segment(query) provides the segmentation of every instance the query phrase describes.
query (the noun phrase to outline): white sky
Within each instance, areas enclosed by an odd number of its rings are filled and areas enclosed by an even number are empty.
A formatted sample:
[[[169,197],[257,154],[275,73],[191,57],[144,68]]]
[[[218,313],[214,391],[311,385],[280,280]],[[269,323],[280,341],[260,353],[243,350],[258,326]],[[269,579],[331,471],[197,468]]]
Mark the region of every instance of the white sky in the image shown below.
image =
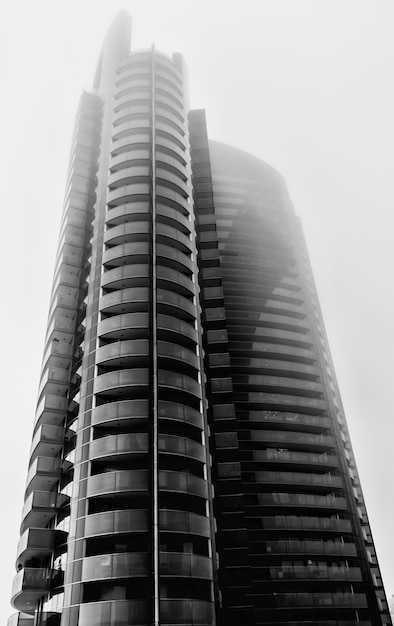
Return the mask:
[[[0,0],[0,165],[2,212],[1,267],[2,307],[2,406],[3,434],[0,475],[2,497],[0,615],[2,624],[12,612],[9,602],[42,353],[70,143],[75,110],[83,87],[90,87],[104,33],[121,7],[133,16],[133,48],[156,46],[166,52],[182,52],[188,64],[192,107],[206,109],[211,138],[233,144],[264,159],[284,174],[297,213],[301,216],[307,240],[387,594],[394,594],[394,549],[392,523],[394,518],[393,461],[394,416],[393,411],[393,306],[394,108],[394,3],[390,0],[242,0]]]

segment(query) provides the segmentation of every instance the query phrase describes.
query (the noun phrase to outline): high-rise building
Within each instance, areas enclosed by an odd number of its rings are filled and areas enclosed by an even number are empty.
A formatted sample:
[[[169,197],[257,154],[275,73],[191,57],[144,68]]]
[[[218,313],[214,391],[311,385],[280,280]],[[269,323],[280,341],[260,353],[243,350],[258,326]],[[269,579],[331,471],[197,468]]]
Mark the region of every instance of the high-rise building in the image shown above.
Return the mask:
[[[129,53],[129,17],[123,13],[115,21],[104,44],[92,91],[83,94],[77,114],[51,301],[12,596],[17,613],[9,619],[8,626],[222,626],[274,625],[371,626],[391,623],[300,223],[295,215],[282,176],[254,156],[207,139],[204,111],[188,111],[185,67],[180,55],[167,56],[153,49]]]

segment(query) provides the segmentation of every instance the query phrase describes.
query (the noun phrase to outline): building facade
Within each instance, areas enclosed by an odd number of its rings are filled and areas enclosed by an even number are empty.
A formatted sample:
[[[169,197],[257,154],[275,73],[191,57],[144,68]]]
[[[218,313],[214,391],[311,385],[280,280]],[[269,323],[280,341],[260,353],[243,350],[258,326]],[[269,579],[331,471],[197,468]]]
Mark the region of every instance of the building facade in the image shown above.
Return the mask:
[[[220,626],[275,625],[371,626],[391,623],[302,231],[281,176],[262,161],[237,149],[207,140],[204,111],[189,111],[185,66],[180,55],[169,57],[153,49],[129,52],[130,27],[128,15],[121,13],[112,26],[103,47],[92,91],[84,93],[77,113],[49,316],[12,595],[15,613],[8,626]]]

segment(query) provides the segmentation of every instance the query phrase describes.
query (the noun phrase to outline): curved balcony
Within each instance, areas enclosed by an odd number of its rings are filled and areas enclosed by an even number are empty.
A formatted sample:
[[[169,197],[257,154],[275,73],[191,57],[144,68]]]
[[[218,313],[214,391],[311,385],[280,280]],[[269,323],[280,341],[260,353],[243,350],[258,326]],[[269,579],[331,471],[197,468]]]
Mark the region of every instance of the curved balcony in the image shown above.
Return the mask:
[[[156,102],[155,112],[156,120],[166,123],[171,128],[176,128],[178,132],[182,136],[186,135],[185,127],[185,123],[181,116],[177,115],[171,111],[160,102]]]
[[[335,567],[313,566],[282,566],[280,567],[269,567],[266,571],[267,578],[271,580],[281,580],[285,581],[296,580],[321,581],[337,581],[362,582],[361,570],[357,567]]]
[[[206,537],[210,537],[211,531],[211,524],[209,518],[194,513],[183,511],[161,509],[159,516],[160,530],[162,531],[195,535]]]
[[[93,392],[97,395],[122,396],[138,393],[147,393],[147,388],[149,384],[149,369],[133,368],[110,372],[102,374],[95,378],[94,383]]]
[[[344,533],[352,533],[352,529],[350,520],[344,519],[338,519],[335,517],[321,517],[290,515],[280,515],[276,516],[265,516],[261,518],[259,523],[263,529],[279,530],[281,529],[303,531],[303,530],[312,531],[317,531],[320,535],[324,532],[332,532],[341,534]]]
[[[198,315],[196,306],[193,302],[182,295],[166,289],[159,288],[156,293],[157,301],[157,309],[158,313],[162,313],[192,322],[196,320]]]
[[[323,388],[320,383],[306,380],[299,380],[293,377],[287,378],[281,375],[279,376],[247,374],[233,374],[233,380],[234,388],[240,391],[252,392],[261,390],[263,392],[284,394],[309,398],[321,398],[323,394]]]
[[[276,509],[288,508],[309,509],[319,509],[327,512],[341,512],[346,511],[347,507],[346,499],[343,497],[336,497],[332,495],[320,495],[301,493],[281,493],[275,492],[273,493],[251,493],[246,495],[246,499],[248,506],[270,507]]]
[[[104,459],[123,459],[129,457],[134,457],[139,454],[145,454],[148,452],[149,438],[147,433],[123,433],[118,435],[110,435],[91,441],[89,448],[89,457],[91,460]]]
[[[137,313],[128,313],[108,318],[101,321],[98,325],[98,336],[104,339],[138,339],[148,337],[149,333],[149,314],[139,312]]]
[[[150,121],[148,117],[142,116],[138,119],[133,119],[124,121],[120,123],[113,127],[111,138],[113,143],[112,145],[115,145],[115,142],[125,137],[129,138],[136,134],[136,131],[143,133],[150,129]]]
[[[51,366],[63,369],[68,369],[70,365],[74,350],[72,345],[64,343],[53,342],[49,344],[48,348],[45,353],[43,359],[43,367]]]
[[[116,93],[114,106],[115,110],[118,110],[118,104],[126,100],[138,102],[145,102],[150,96],[151,88],[147,85],[141,85],[137,87],[132,86],[120,85]]]
[[[167,359],[178,361],[183,364],[186,364],[191,366],[198,370],[200,366],[199,363],[199,357],[192,351],[177,344],[167,342],[159,341],[158,344],[158,356]]]
[[[148,220],[138,222],[134,221],[119,224],[111,228],[104,233],[104,243],[107,245],[116,246],[127,243],[149,241],[150,237],[150,226]]]
[[[127,168],[117,170],[110,174],[108,178],[108,184],[111,189],[113,189],[119,186],[123,186],[134,183],[132,182],[142,182],[142,180],[148,182],[151,177],[149,163],[142,165],[138,163]],[[128,125],[123,124],[117,127],[117,130],[122,130],[125,126],[128,127]]]
[[[146,147],[136,146],[130,146],[130,151],[125,151],[117,155],[110,158],[110,167],[111,171],[115,171],[118,167],[122,168],[130,166],[137,162],[140,163],[150,162],[151,157],[149,144],[147,144]]]
[[[158,287],[169,291],[173,291],[189,298],[195,295],[195,286],[190,277],[183,274],[178,271],[171,268],[158,265],[157,268],[157,273]]]
[[[136,493],[147,492],[149,488],[149,475],[147,470],[121,470],[95,475],[88,477],[87,482],[87,497],[100,497],[118,494],[131,495]]]
[[[157,255],[157,263],[162,266],[166,266],[185,274],[187,273],[192,274],[194,269],[194,264],[191,258],[187,254],[169,246],[158,242],[156,251]]]
[[[178,207],[171,206],[167,204],[161,205],[158,201],[156,204],[156,208],[158,216],[158,221],[165,223],[178,229],[182,232],[188,236],[194,229],[193,222],[189,220],[190,213],[181,212]]]
[[[129,626],[141,626],[141,624],[148,624],[150,611],[147,600],[118,600],[84,603],[79,606],[79,613],[78,626],[119,626],[119,624],[126,624]]]
[[[116,267],[128,264],[143,263],[149,260],[150,248],[149,242],[137,242],[126,243],[112,247],[104,251],[103,256],[103,265],[110,267]]]
[[[271,447],[266,450],[255,450],[242,453],[246,461],[268,464],[290,464],[296,466],[298,470],[301,467],[307,471],[312,471],[315,469],[318,471],[327,471],[338,467],[338,461],[335,456],[324,454],[315,454],[307,452],[296,452],[285,450],[278,450]]]
[[[138,150],[145,150],[150,148],[150,137],[149,132],[143,133],[142,131],[140,134],[120,139],[116,143],[111,146],[111,158],[115,157],[123,153],[133,151],[133,149]],[[122,101],[128,104],[130,99],[122,99]],[[119,106],[121,103],[120,101],[115,108],[115,110],[119,110]]]
[[[327,402],[323,399],[313,398],[297,395],[291,395],[284,393],[245,392],[238,394],[240,402],[245,403],[251,408],[262,408],[276,410],[283,410],[284,407],[286,411],[303,412],[314,415],[319,414],[327,410]]]
[[[248,473],[247,477],[244,479],[245,491],[249,492],[260,491],[259,486],[269,484],[273,485],[292,487],[302,486],[306,488],[310,487],[310,490],[316,490],[329,492],[343,488],[342,479],[338,476],[333,476],[330,474],[319,474],[294,472],[262,471],[256,471],[258,472]],[[218,469],[220,477],[220,463]]]
[[[150,528],[149,514],[148,510],[139,510],[133,509],[131,510],[121,510],[111,511],[93,514],[88,515],[85,519],[85,537],[99,536],[109,534],[109,535],[136,532],[134,533],[148,532]]]
[[[352,608],[365,608],[368,606],[365,594],[357,593],[312,593],[293,593],[275,594],[275,596],[268,596],[262,595],[261,597],[264,607],[271,611],[273,607],[287,608],[302,607],[314,609],[319,608],[325,609],[332,608],[338,609],[347,607]]]
[[[190,214],[191,209],[188,198],[188,195],[181,194],[174,190],[162,185],[156,185],[156,202],[165,206],[169,206],[186,215]]]
[[[304,450],[320,448],[328,450],[335,447],[333,436],[311,434],[297,431],[289,431],[251,430],[246,439],[244,444],[253,448],[258,443],[273,443],[278,444],[278,448],[283,443],[283,447],[294,446],[299,450]],[[242,433],[240,434],[240,439],[243,440]]]
[[[85,557],[82,564],[82,581],[105,580],[109,580],[119,578],[124,578],[143,577],[148,576],[150,571],[149,564],[150,559],[148,553],[122,553],[120,554],[109,554]]]
[[[197,410],[185,405],[167,401],[159,400],[158,412],[159,418],[193,425],[203,430],[203,415]]]
[[[147,256],[146,263],[137,263],[128,265],[124,265],[107,270],[101,277],[101,287],[109,291],[128,289],[139,287],[148,287],[150,283],[150,275],[149,260]]]
[[[57,458],[37,457],[30,467],[28,473],[26,487],[26,497],[32,491],[50,491],[52,488],[58,481],[61,475],[61,461]]]
[[[181,577],[187,577],[205,579],[212,579],[212,563],[210,558],[201,555],[180,553],[168,552],[162,552],[160,555],[160,574],[166,577],[170,576]]]
[[[40,559],[51,554],[55,544],[55,539],[58,544],[66,543],[67,534],[61,531],[47,528],[28,528],[21,536],[18,543],[17,552],[16,568],[24,567],[33,559]]]
[[[155,67],[155,86],[166,89],[177,98],[182,99],[183,97],[183,84],[179,80],[178,76],[174,76],[173,68],[168,68],[163,64],[163,69],[161,69],[159,64],[157,63]]]
[[[111,227],[129,222],[149,222],[149,205],[145,202],[140,201],[138,202],[127,203],[108,208],[105,221],[106,225]]]
[[[142,120],[148,119],[149,121],[151,118],[151,113],[149,105],[143,104],[135,104],[130,106],[123,106],[117,110],[114,114],[112,119],[113,123],[113,127],[116,128],[121,123],[135,119]]]
[[[155,86],[155,99],[161,96],[166,98],[170,102],[177,105],[178,108],[183,112],[184,108],[181,95],[173,88],[171,84],[163,81],[159,82],[157,79]]]
[[[206,459],[206,453],[204,447],[199,443],[193,440],[176,435],[170,435],[159,435],[159,452],[183,456],[197,460],[204,463]]]
[[[157,223],[157,239],[158,243],[161,243],[171,247],[174,247],[184,253],[189,254],[193,251],[193,243],[190,238],[171,226],[166,225],[161,223]]]
[[[132,313],[145,311],[150,300],[150,291],[148,287],[133,287],[130,288],[113,291],[101,297],[99,303],[100,311],[107,314],[109,313],[113,314]]]
[[[332,426],[330,418],[319,415],[317,416],[293,412],[277,411],[267,411],[249,411],[249,421],[252,422],[251,426],[253,429],[253,422],[265,423],[271,425],[282,424],[286,426],[286,428],[292,428],[295,430],[307,430],[316,433],[326,433]]]
[[[181,165],[186,166],[187,162],[187,156],[186,151],[182,149],[174,142],[169,139],[169,138],[157,135],[156,138],[156,150],[160,152],[160,151],[164,151],[181,164]]]
[[[158,383],[160,387],[164,387],[174,391],[178,391],[193,395],[200,399],[201,399],[201,385],[194,379],[186,375],[179,373],[166,370],[158,370]]]
[[[115,81],[115,92],[114,90],[115,97],[125,89],[125,86],[132,87],[138,90],[138,88],[149,88],[151,84],[151,80],[149,72],[144,73],[138,72],[135,67],[132,71],[122,73],[121,78]]]
[[[46,527],[49,521],[54,517],[58,510],[69,498],[57,493],[44,491],[33,491],[26,499],[22,511],[21,534],[29,527],[35,527],[42,528]]]
[[[173,626],[177,625],[182,626],[185,624],[193,624],[197,626],[213,626],[215,623],[215,617],[214,604],[208,601],[188,599],[160,599],[160,612],[161,622],[163,625],[167,624]]]
[[[59,586],[62,582],[64,573],[60,570],[55,570],[39,568],[22,568],[15,577],[13,582],[12,591],[11,602],[14,608],[20,611],[30,613],[34,611],[39,600],[50,591],[53,586]]]
[[[188,348],[190,341],[196,343],[197,343],[197,331],[189,324],[183,321],[167,315],[159,314],[157,317],[157,322],[159,333],[159,339],[165,341],[171,342],[174,341],[182,345],[186,344]]]
[[[169,171],[173,175],[184,182],[188,181],[188,172],[185,164],[180,162],[178,157],[171,155],[171,152],[164,148],[159,146],[157,150],[155,155],[156,161],[156,167],[160,168],[161,171]],[[189,212],[190,214],[190,207]]]
[[[352,557],[357,556],[356,548],[353,543],[345,543],[333,541],[302,541],[294,539],[289,541],[283,540],[265,542],[266,552],[272,554],[295,554],[336,556],[345,557],[345,556]]]
[[[238,374],[273,375],[285,376],[301,378],[311,380],[316,379],[320,374],[318,368],[312,365],[280,359],[279,354],[277,358],[254,358],[251,353],[249,358],[234,356],[232,359],[233,371]]]
[[[121,368],[131,364],[136,364],[141,361],[144,362],[149,355],[149,340],[129,340],[127,341],[120,341],[103,346],[97,349],[96,354],[96,363],[99,365],[108,365]]]
[[[66,395],[70,379],[70,373],[68,369],[53,367],[49,366],[43,370],[38,391],[38,395],[40,398],[43,394],[57,396],[61,396]]]
[[[92,426],[126,427],[141,423],[148,419],[149,413],[149,405],[148,400],[139,399],[137,400],[125,400],[97,406],[92,409]]]
[[[205,480],[196,476],[182,472],[164,471],[159,471],[159,488],[164,491],[180,493],[198,496],[203,498],[207,498],[207,484]]]
[[[46,457],[53,457],[57,455],[64,443],[65,429],[61,427],[44,424],[38,428],[33,438],[30,451],[30,461],[32,462],[37,456]]]
[[[179,128],[178,124],[175,124],[166,119],[156,115],[155,124],[155,128],[156,132],[161,133],[166,136],[171,135],[178,145],[182,145],[186,150],[185,139],[185,133]]]
[[[21,613],[20,612],[13,614],[7,621],[7,626],[34,626],[35,617],[31,615],[25,613]]]

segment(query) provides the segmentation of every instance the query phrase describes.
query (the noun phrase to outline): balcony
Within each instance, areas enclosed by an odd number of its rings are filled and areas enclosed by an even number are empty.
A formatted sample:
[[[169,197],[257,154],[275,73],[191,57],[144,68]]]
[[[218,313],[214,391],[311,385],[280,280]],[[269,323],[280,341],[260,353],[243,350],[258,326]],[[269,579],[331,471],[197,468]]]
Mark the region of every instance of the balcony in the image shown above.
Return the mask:
[[[194,264],[188,253],[183,252],[163,243],[158,243],[156,253],[157,251],[158,264],[167,266],[186,274],[190,274],[193,272]]]
[[[160,574],[166,577],[170,576],[179,577],[186,577],[212,580],[212,563],[210,558],[201,555],[180,553],[166,552],[160,552]]]
[[[188,624],[194,624],[200,626],[213,626],[215,623],[215,617],[214,604],[208,601],[189,599],[168,599],[162,598],[160,601],[160,613],[161,623],[163,626],[167,624],[172,626]]]
[[[108,245],[115,246],[124,245],[128,243],[143,242],[149,242],[151,238],[150,229],[150,225],[148,221],[142,218],[146,217],[141,215],[141,221],[128,221],[114,226],[105,232],[104,237],[104,243]]]
[[[106,289],[112,290],[125,289],[148,286],[150,282],[149,273],[149,260],[146,256],[145,263],[126,265],[107,270],[101,277],[101,286]]]
[[[135,455],[146,454],[148,450],[149,439],[148,434],[142,433],[131,433],[125,434],[124,433],[117,435],[109,435],[95,440],[90,443],[90,459],[110,459],[117,460],[124,459],[128,457],[135,457]]]
[[[84,603],[80,605],[78,626],[117,626],[120,624],[126,624],[129,626],[138,626],[149,623],[149,609],[147,600],[136,600],[115,600],[109,601]]]
[[[110,534],[118,534],[134,532],[136,533],[147,532],[150,528],[148,510],[140,509],[131,509],[129,510],[120,510],[97,513],[88,515],[85,522],[85,537],[89,537]]]
[[[159,400],[159,404],[158,411],[160,419],[172,420],[178,422],[183,422],[197,427],[203,430],[203,415],[197,410],[185,405],[167,401]]]
[[[27,498],[25,501],[22,513],[21,534],[27,527],[33,527],[44,528],[54,516],[58,508],[64,504],[68,498],[58,493],[42,491],[33,491]]]
[[[138,367],[138,364],[145,364],[149,354],[149,341],[144,339],[140,340],[134,340],[118,341],[98,348],[96,352],[96,364],[122,368],[128,365]]]
[[[116,495],[129,495],[138,494],[149,491],[149,476],[147,470],[121,470],[90,476],[87,480],[87,497],[106,497]]]
[[[59,570],[54,570],[43,568],[25,568],[20,570],[14,579],[12,589],[11,602],[14,608],[22,612],[32,613],[35,609],[39,600],[50,591],[51,587],[56,587],[61,585],[63,581],[63,571]]]
[[[38,456],[47,457],[55,457],[63,446],[64,442],[65,431],[63,427],[54,426],[46,424],[44,424],[38,428],[33,438],[30,451],[30,463]]]
[[[149,242],[143,241],[136,241],[136,242],[120,244],[106,250],[103,255],[103,264],[107,267],[116,267],[129,264],[145,263],[149,257],[150,250],[150,246]]]
[[[119,315],[102,320],[98,325],[98,336],[104,339],[114,339],[118,340],[129,339],[139,339],[148,338],[149,332],[149,313],[124,313],[126,314]]]
[[[40,559],[50,554],[54,550],[55,538],[58,544],[65,542],[67,537],[66,533],[52,529],[46,528],[28,528],[22,535],[18,543],[16,567],[25,567],[31,559]]]
[[[94,379],[94,393],[103,396],[120,396],[137,395],[141,394],[146,395],[149,382],[149,369],[136,368],[134,369],[124,369],[117,371],[110,372],[102,374]]]
[[[160,530],[168,532],[187,534],[197,535],[205,537],[210,537],[211,531],[211,523],[209,518],[194,513],[183,511],[161,509],[159,516]]]
[[[7,621],[7,626],[35,626],[34,623],[35,617],[26,613],[21,613],[20,612],[13,614]]]
[[[50,491],[58,481],[61,475],[61,462],[59,458],[41,457],[37,457],[30,467],[28,473],[26,485],[26,496],[30,494],[33,491]]]
[[[119,578],[125,578],[144,577],[148,576],[150,569],[149,565],[150,559],[147,553],[118,553],[116,554],[109,554],[87,557],[83,558],[82,571],[82,581],[109,580]]]
[[[184,253],[189,254],[193,251],[193,243],[189,236],[187,236],[175,228],[161,223],[157,223],[157,243],[164,244],[179,250]],[[180,205],[181,210],[186,203],[187,208],[187,202],[179,195]]]
[[[319,533],[324,532],[347,533],[351,533],[352,531],[351,522],[346,519],[341,519],[322,517],[296,516],[270,516],[262,517],[259,522],[262,528],[275,530],[279,529],[316,531]]]
[[[282,540],[265,542],[265,548],[264,553],[269,554],[292,554],[317,555],[349,557],[357,557],[356,546],[352,543],[345,543],[334,541],[302,541],[293,539],[295,540]]]
[[[148,287],[132,287],[114,291],[106,294],[100,298],[100,311],[107,314],[116,314],[141,312],[148,309],[150,298],[150,292]]]
[[[206,453],[204,448],[201,443],[196,442],[196,441],[179,436],[171,435],[159,435],[159,452],[163,453],[183,456],[197,460],[204,463],[206,459]]]
[[[169,267],[166,267],[162,265],[157,265],[157,283],[159,288],[179,294],[189,299],[195,294],[195,286],[191,278],[191,277]]]
[[[159,471],[159,488],[164,491],[195,495],[203,498],[207,498],[207,482],[203,479],[193,475],[194,474],[187,474],[183,472],[165,471]]]
[[[134,425],[138,423],[144,423],[148,419],[149,409],[148,400],[140,399],[135,400],[125,400],[117,402],[113,402],[92,408],[92,425],[96,426],[125,427]]]
[[[267,578],[273,581],[280,580],[286,581],[295,580],[322,581],[333,581],[362,582],[361,570],[356,567],[332,567],[312,566],[302,567],[304,566],[271,567],[266,569]]]
[[[201,397],[201,385],[194,379],[189,376],[175,372],[159,369],[158,374],[158,384],[160,388],[165,388],[175,393],[180,392],[183,394],[189,394],[200,399]]]
[[[36,429],[43,424],[46,424],[56,426],[60,426],[64,421],[66,416],[68,405],[68,399],[60,396],[45,395],[37,406],[35,427]]]

